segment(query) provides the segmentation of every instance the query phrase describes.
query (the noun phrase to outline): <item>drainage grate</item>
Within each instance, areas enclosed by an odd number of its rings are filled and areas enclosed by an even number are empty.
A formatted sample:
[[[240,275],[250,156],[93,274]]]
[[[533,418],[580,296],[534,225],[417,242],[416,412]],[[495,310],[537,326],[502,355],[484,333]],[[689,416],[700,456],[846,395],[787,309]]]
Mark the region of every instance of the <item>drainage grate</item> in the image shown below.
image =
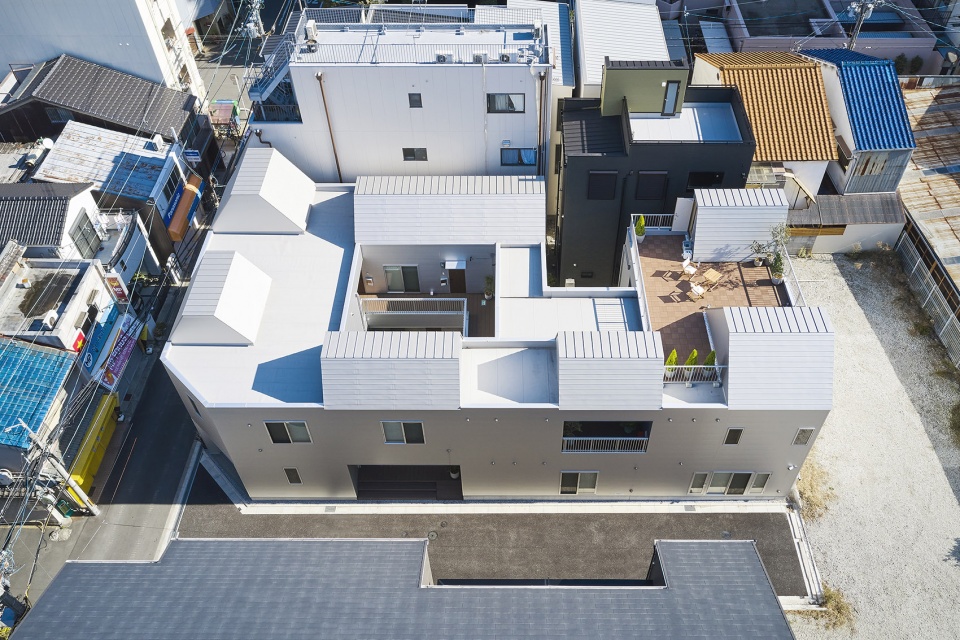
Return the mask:
[[[696,510],[696,506],[694,505],[686,505],[685,507],[684,505],[684,510],[688,512],[695,512]]]
[[[429,531],[427,535],[428,540],[432,541],[437,539],[439,534],[435,531]]]
[[[327,513],[335,513],[337,507],[335,506],[325,506],[324,512]]]

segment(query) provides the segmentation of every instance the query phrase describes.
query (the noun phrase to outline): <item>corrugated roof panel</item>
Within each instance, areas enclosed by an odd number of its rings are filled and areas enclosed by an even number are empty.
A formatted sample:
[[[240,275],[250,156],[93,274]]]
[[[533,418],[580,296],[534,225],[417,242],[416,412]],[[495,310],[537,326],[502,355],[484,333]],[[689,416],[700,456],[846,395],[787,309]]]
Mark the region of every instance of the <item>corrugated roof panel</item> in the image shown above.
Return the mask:
[[[0,423],[4,428],[0,430],[0,444],[25,449],[30,447],[31,441],[28,431],[18,426],[22,419],[30,433],[38,433],[75,360],[77,354],[0,337]]]
[[[580,75],[584,85],[601,85],[605,57],[622,60],[667,61],[670,56],[661,24],[659,11],[656,5],[606,0],[579,0],[577,4],[578,34],[582,55],[580,61]]]

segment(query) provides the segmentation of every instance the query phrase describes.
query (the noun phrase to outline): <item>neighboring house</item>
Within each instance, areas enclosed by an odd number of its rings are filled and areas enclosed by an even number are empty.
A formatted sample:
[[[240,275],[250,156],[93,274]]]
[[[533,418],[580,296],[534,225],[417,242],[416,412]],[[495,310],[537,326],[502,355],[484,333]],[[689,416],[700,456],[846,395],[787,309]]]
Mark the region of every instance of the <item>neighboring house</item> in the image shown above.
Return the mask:
[[[75,3],[64,3],[57,0],[34,0],[26,3],[15,3],[4,7],[3,19],[0,23],[0,76],[63,54],[85,59],[168,87],[202,96],[205,90],[192,51],[187,31],[193,18],[181,17],[178,6],[190,11],[200,11],[208,2],[201,0],[91,0]]]
[[[158,562],[67,562],[14,632],[13,639],[55,636],[64,640],[95,637],[105,640],[174,635],[212,640],[242,637],[301,639],[347,637],[390,639],[468,637],[478,640],[520,636],[534,640],[649,638],[689,638],[740,639],[746,633],[772,640],[790,640],[794,637],[753,541],[656,541],[646,579],[601,585],[570,579],[552,587],[534,575],[520,587],[517,582],[488,580],[479,585],[444,584],[444,576],[431,570],[427,540],[173,539]],[[157,600],[158,594],[174,594],[190,607],[176,614]],[[82,613],[82,624],[59,625],[57,614],[65,609]],[[251,594],[237,585],[252,585],[258,605],[249,615],[236,615],[249,606]],[[269,590],[255,587],[265,575],[271,575]],[[645,557],[649,550],[637,549]]]
[[[802,248],[812,253],[854,253],[864,250],[888,249],[896,244],[904,227],[905,216],[902,202],[898,193],[879,193],[875,194],[820,195],[806,210],[790,210],[788,220],[790,239],[790,253],[795,254]]]
[[[146,137],[160,136],[168,142],[177,141],[185,147],[199,150],[203,154],[216,154],[216,145],[211,143],[213,134],[206,118],[197,115],[197,98],[193,95],[91,62],[66,55],[61,55],[7,77],[10,85],[7,93],[0,93],[0,141],[33,141],[43,137],[55,138],[69,121],[75,120],[103,128]]]
[[[0,184],[0,241],[5,243],[11,239],[26,247],[26,256],[71,259],[95,258],[103,240],[97,226],[98,206],[92,194],[91,183],[66,184],[18,183],[14,184]]]
[[[805,47],[823,49],[841,49],[848,46],[857,18],[848,11],[850,3],[833,0],[800,0],[776,7],[756,0],[657,0],[666,17],[682,19],[688,27],[708,25],[702,32],[708,51],[712,53],[727,51],[790,51]],[[866,5],[872,10],[862,25],[855,45],[856,51],[891,59],[903,54],[909,59],[918,56],[923,60],[922,74],[938,73],[942,57],[934,49],[938,42],[937,37],[910,0],[891,0],[883,5]]]
[[[739,88],[756,140],[756,151],[747,184],[782,187],[785,191],[791,208],[805,208],[820,190],[829,162],[839,159],[822,76],[819,65],[793,54],[777,52],[744,52],[734,53],[697,54],[691,83],[701,85],[734,85]]]
[[[688,67],[685,62],[624,62],[607,59],[602,70],[604,83],[601,99],[565,99],[562,118],[563,159],[560,170],[561,206],[558,233],[560,283],[572,279],[577,286],[609,286],[619,278],[624,242],[632,214],[645,214],[647,226],[686,231],[689,218],[673,218],[679,198],[690,198],[696,188],[731,188],[744,187],[756,146],[745,108],[736,87],[687,87]]]
[[[364,8],[308,9],[292,18],[281,35],[267,40],[265,62],[251,85],[250,146],[276,147],[313,180],[323,182],[351,182],[361,175],[543,175],[552,131],[554,60],[569,49],[569,37],[551,33],[552,27],[569,28],[559,17],[567,13],[556,4],[542,10],[526,8],[530,3],[521,3],[522,8],[483,6],[473,9],[428,6],[402,7],[375,5]],[[570,60],[561,61],[565,81],[569,80]],[[570,94],[564,84],[560,95]]]
[[[840,194],[895,192],[906,169],[916,145],[907,114],[894,63],[845,49],[803,50],[801,55],[820,64],[840,157],[828,166],[828,174]]]
[[[825,309],[805,307],[795,280],[772,287],[767,269],[717,262],[719,288],[694,302],[686,298],[690,283],[678,279],[684,234],[648,236],[640,247],[630,230],[617,286],[594,289],[553,288],[546,283],[544,179],[532,176],[360,177],[355,185],[315,184],[274,149],[248,149],[226,193],[161,359],[209,450],[231,463],[252,499],[388,499],[686,497],[786,497],[833,401],[833,333]],[[684,361],[693,347],[702,361],[715,350],[715,365],[664,369],[664,360],[674,348]]]

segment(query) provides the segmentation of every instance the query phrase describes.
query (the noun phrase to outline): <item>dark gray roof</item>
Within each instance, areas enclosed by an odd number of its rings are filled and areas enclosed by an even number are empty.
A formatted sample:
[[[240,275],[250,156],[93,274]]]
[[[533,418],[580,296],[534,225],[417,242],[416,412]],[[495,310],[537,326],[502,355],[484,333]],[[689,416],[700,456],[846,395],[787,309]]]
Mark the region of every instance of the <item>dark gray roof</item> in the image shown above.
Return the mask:
[[[92,187],[91,183],[77,184],[16,183],[12,184],[0,184],[0,243],[13,239],[23,246],[59,246],[63,237],[65,223],[70,200],[80,193]]]
[[[14,96],[14,100],[0,109],[0,113],[18,108],[26,101],[34,99],[152,135],[157,134],[170,138],[172,127],[180,134],[193,112],[196,97],[188,93],[174,90],[152,82],[68,55],[62,55],[57,58],[37,65],[23,81]]]
[[[752,541],[660,542],[656,544],[667,587],[420,587],[426,540],[200,540],[176,539],[157,563],[67,563],[14,633],[14,639],[203,638],[207,640],[244,638],[406,640],[432,638],[476,640],[513,637],[536,639],[589,638],[686,638],[794,638]]]
[[[788,223],[795,226],[808,225],[883,224],[904,223],[905,219],[902,203],[897,193],[871,194],[819,195],[815,204],[804,210],[789,211]]]
[[[599,107],[599,100],[577,100],[569,99],[564,101],[562,116],[562,128],[563,149],[566,156],[571,156],[592,154],[625,155],[624,136],[620,116],[602,116]]]
[[[688,69],[689,67],[685,59],[680,59],[657,61],[634,61],[612,60],[606,56],[604,66],[608,69]]]

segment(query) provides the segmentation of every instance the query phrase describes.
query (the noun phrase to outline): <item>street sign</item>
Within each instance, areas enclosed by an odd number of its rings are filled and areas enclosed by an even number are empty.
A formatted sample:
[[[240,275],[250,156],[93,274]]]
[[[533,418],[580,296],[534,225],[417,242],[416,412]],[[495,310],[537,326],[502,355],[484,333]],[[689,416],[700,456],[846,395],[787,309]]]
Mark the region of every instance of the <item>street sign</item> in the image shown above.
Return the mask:
[[[184,149],[183,154],[184,159],[188,162],[193,163],[199,163],[201,160],[201,155],[198,150],[190,149]]]

